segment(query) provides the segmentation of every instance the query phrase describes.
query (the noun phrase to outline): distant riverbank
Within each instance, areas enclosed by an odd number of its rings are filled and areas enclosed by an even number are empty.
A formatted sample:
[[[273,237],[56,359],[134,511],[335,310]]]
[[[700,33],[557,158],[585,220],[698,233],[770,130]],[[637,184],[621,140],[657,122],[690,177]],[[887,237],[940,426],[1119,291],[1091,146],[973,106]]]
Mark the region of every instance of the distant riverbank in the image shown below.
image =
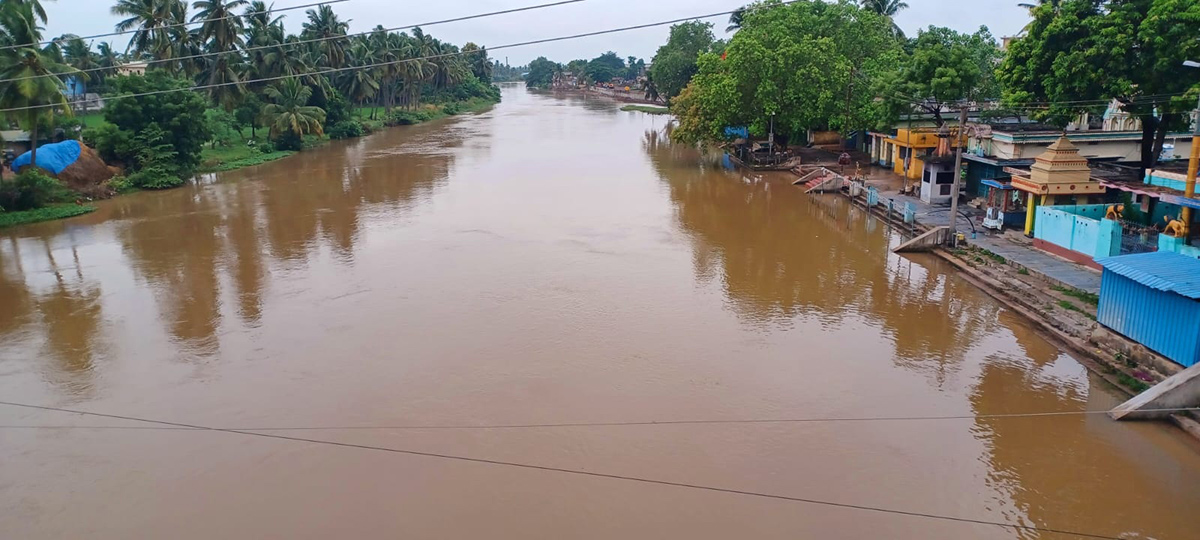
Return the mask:
[[[323,135],[306,137],[303,150],[277,150],[265,140],[260,144],[250,144],[254,141],[265,139],[266,131],[262,128],[252,130],[248,127],[241,130],[241,144],[206,146],[201,153],[201,164],[196,174],[208,174],[232,171],[260,165],[287,158],[311,149],[326,145],[332,140],[358,138],[389,128],[422,124],[458,115],[483,112],[496,105],[498,101],[476,97],[468,99],[438,104],[426,104],[414,109],[395,109],[390,116],[380,107],[357,107],[352,114],[362,130],[349,134],[327,132]],[[0,228],[74,217],[95,211],[94,206],[64,202],[30,210],[0,213]],[[79,117],[86,127],[98,127],[106,123],[101,113],[93,113]],[[111,185],[116,197],[141,190],[123,186],[121,178],[114,178]]]

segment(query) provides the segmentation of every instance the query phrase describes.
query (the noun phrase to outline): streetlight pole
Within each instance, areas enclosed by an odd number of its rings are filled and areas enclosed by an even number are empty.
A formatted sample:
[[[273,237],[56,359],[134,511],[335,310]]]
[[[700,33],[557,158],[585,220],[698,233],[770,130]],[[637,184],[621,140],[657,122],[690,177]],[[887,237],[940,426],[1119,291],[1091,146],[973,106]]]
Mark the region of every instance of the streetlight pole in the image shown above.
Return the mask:
[[[1197,175],[1200,168],[1200,98],[1198,98],[1195,123],[1193,133],[1188,171],[1185,186],[1185,198],[1194,199]],[[1192,208],[1185,206],[1182,210],[1182,219],[1184,226],[1184,234],[1185,242],[1190,230],[1190,226],[1192,218]],[[1200,62],[1190,61],[1185,61],[1183,66],[1196,68],[1200,68]]]
[[[958,204],[960,188],[959,186],[960,182],[964,145],[961,140],[966,128],[968,110],[965,101],[960,107],[959,126],[955,140],[958,144],[958,146],[953,174],[953,180],[951,192],[951,204],[949,230],[951,239],[956,239],[957,235],[956,225],[958,214]]]

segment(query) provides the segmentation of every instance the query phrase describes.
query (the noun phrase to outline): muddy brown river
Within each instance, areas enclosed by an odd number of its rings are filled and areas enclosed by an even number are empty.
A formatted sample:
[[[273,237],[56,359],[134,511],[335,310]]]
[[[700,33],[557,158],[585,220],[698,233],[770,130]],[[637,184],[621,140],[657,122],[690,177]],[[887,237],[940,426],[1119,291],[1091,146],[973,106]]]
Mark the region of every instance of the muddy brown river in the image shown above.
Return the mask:
[[[1188,539],[1200,528],[1200,446],[1165,424],[1112,422],[1100,414],[1000,418],[1002,414],[1103,411],[1124,399],[1012,313],[934,259],[901,257],[888,252],[901,239],[883,224],[833,198],[809,198],[782,177],[749,177],[665,140],[665,118],[619,111],[614,103],[505,88],[504,102],[488,112],[335,144],[261,167],[218,175],[190,188],[120,197],[81,218],[0,231],[0,401],[269,434],[276,438],[0,405],[0,539],[420,538],[953,539],[1072,538],[1034,527],[1122,538]],[[1014,524],[1022,529],[913,515]]]

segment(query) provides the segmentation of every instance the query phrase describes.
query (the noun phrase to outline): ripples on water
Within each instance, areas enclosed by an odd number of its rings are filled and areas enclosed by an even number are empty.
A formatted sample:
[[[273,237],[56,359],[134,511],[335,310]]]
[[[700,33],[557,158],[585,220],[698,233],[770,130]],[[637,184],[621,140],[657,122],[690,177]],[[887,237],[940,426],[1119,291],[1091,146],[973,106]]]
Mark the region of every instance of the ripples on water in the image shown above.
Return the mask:
[[[935,259],[890,255],[899,238],[883,223],[833,198],[808,198],[784,179],[725,170],[719,157],[668,144],[665,119],[618,111],[614,103],[507,89],[504,103],[489,112],[338,143],[262,167],[217,175],[186,189],[119,197],[89,216],[0,232],[0,395],[9,400],[220,426],[335,426],[547,423],[983,414],[1105,409],[1122,400],[1074,361]],[[369,537],[1034,538],[1008,530],[594,479],[195,432],[1,429],[0,537]],[[307,434],[328,439],[635,476],[1112,535],[1182,538],[1195,533],[1200,471],[1195,445],[1158,424],[1113,424],[1100,415],[1040,419],[576,428],[461,431],[336,431]],[[110,421],[0,408],[0,422],[11,425],[113,425]]]

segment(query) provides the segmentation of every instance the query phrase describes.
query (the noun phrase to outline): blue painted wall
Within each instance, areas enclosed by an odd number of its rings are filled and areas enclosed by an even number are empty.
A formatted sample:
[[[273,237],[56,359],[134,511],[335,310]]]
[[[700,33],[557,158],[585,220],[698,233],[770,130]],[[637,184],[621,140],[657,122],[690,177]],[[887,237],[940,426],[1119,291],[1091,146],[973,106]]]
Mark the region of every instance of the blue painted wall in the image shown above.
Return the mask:
[[[1187,367],[1194,365],[1200,358],[1200,328],[1196,327],[1200,319],[1200,302],[1172,293],[1152,289],[1105,269],[1102,279],[1098,317],[1099,323],[1142,344],[1175,362]]]
[[[1164,234],[1160,234],[1158,249],[1161,252],[1172,252],[1193,258],[1200,259],[1200,247],[1186,245],[1183,238],[1172,237]]]
[[[1034,237],[1041,240],[1096,258],[1120,255],[1122,227],[1115,221],[1103,219],[1108,205],[1065,205],[1063,206],[1043,206],[1038,208],[1035,223]]]

